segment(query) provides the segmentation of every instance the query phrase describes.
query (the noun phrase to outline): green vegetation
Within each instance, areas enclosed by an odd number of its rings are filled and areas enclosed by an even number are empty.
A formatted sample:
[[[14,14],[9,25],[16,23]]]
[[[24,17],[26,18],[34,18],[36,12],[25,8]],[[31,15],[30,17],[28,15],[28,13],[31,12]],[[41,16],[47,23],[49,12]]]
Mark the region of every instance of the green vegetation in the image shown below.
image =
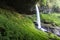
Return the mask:
[[[41,0],[41,5],[46,6],[46,4],[47,0]]]
[[[47,14],[41,13],[40,18],[41,16],[41,21],[43,21],[47,22],[51,24],[54,24],[56,26],[60,26],[60,13],[55,13]],[[36,14],[33,15],[29,17],[29,16],[27,17],[33,21],[36,21]]]
[[[41,18],[43,22],[44,21],[48,22],[53,23],[57,26],[60,26],[60,14],[58,13],[53,13],[51,14],[41,14]]]
[[[60,8],[60,0],[47,0],[48,4],[47,2],[48,5],[54,7],[52,6]]]
[[[48,39],[47,35],[48,37],[47,33],[41,31],[36,29],[34,26],[33,22],[28,18],[27,17],[23,17],[23,16],[15,12],[10,11],[8,10],[0,9],[0,30],[1,28],[0,33],[0,40],[48,40]],[[4,30],[4,31],[3,32],[3,30]],[[2,32],[1,33],[1,31],[2,31]]]
[[[30,17],[26,17],[18,13],[8,10],[0,9],[0,40],[50,40],[51,39],[60,40],[60,38],[54,35],[52,36],[48,35],[48,33],[46,33],[40,30],[37,30],[34,25],[31,19],[28,18]]]

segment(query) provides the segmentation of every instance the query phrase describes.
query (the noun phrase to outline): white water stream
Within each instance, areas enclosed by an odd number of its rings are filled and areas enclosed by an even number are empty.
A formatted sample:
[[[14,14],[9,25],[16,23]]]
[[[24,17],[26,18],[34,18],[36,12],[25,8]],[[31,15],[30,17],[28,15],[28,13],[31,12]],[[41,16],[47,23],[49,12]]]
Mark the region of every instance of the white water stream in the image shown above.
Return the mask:
[[[41,27],[41,23],[40,16],[38,5],[36,3],[36,11],[37,19],[38,29],[41,29],[43,31],[47,31]]]
[[[36,6],[36,11],[37,15],[36,13],[37,17],[37,21],[38,27],[40,30],[41,26],[40,15],[39,10],[37,4]]]

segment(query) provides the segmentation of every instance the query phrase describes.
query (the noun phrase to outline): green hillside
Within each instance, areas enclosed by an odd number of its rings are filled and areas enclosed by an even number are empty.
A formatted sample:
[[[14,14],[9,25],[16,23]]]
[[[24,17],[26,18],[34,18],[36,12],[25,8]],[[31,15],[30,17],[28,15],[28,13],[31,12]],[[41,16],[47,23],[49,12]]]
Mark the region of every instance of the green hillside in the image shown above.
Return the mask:
[[[41,14],[41,17],[42,21],[49,22],[50,24],[54,24],[56,26],[60,26],[60,13],[54,13],[50,14]]]
[[[32,21],[30,21],[32,20],[27,17],[24,17],[24,16],[18,13],[8,10],[0,9],[0,40],[52,40],[50,39],[60,40],[60,38],[55,35],[54,35],[50,33],[50,35],[47,34],[49,33],[46,33],[40,30],[37,30],[34,25]]]

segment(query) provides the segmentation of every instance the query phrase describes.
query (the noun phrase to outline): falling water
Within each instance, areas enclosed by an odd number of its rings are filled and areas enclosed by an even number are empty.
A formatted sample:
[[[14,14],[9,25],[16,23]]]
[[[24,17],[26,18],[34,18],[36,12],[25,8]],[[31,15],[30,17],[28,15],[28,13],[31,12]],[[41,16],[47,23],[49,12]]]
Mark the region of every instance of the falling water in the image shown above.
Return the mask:
[[[37,5],[36,3],[36,7],[37,19],[38,28],[40,29],[41,27],[40,15],[39,10]]]
[[[41,23],[40,16],[38,5],[36,3],[36,9],[37,19],[38,29],[41,29],[43,31],[48,31],[46,30],[41,27]]]

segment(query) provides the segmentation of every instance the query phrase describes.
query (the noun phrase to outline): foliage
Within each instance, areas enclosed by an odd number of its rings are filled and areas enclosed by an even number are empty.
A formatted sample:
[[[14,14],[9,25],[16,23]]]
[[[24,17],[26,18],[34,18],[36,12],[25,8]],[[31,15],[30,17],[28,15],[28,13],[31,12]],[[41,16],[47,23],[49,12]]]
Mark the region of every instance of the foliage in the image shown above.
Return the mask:
[[[54,40],[58,40],[56,39],[60,40],[59,37],[51,37],[47,34],[49,33],[46,33],[40,30],[37,30],[34,26],[33,22],[32,21],[29,17],[21,15],[21,14],[8,10],[0,9],[0,40],[50,40],[50,38],[57,38]]]
[[[59,14],[55,13],[51,13],[53,14],[41,14],[41,18],[44,22],[45,21],[51,22],[52,25],[53,22],[56,26],[60,26],[60,16],[59,18],[60,14],[58,13]]]
[[[40,1],[40,6],[46,6],[47,0],[40,0],[39,3]]]
[[[49,6],[54,7],[52,6],[56,7],[59,7],[60,9],[60,0],[47,0],[48,7]]]
[[[0,9],[0,40],[46,40],[50,39],[46,36],[48,36],[47,33],[41,31],[36,29],[34,26],[33,22],[27,17],[25,17],[21,15],[18,13],[8,10]],[[4,31],[3,32],[3,30],[4,30]]]

